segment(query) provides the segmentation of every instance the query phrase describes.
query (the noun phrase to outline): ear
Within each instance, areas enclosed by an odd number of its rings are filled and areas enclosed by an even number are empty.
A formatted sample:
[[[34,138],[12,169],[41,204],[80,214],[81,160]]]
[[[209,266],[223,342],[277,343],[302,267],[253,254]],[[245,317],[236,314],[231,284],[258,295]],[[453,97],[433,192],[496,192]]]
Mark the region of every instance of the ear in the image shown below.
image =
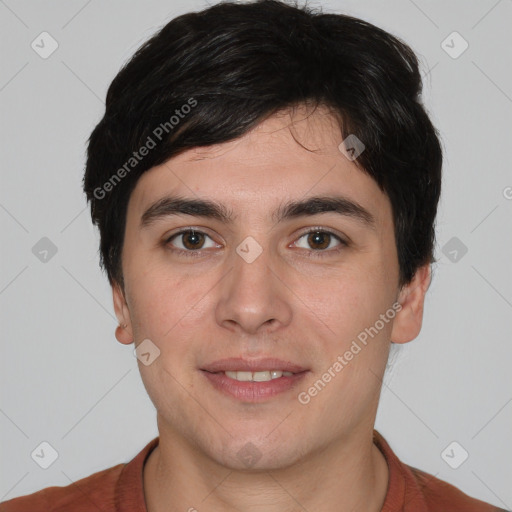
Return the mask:
[[[402,309],[398,312],[394,320],[391,335],[391,341],[394,343],[406,343],[416,338],[421,330],[423,315],[424,299],[431,281],[431,268],[430,264],[425,264],[417,270],[411,282],[404,286],[399,293],[398,302],[402,305]]]
[[[131,321],[129,310],[125,298],[124,293],[118,283],[114,283],[112,287],[114,308],[116,316],[120,324],[115,331],[115,335],[118,341],[123,344],[128,344],[133,343],[133,337]]]

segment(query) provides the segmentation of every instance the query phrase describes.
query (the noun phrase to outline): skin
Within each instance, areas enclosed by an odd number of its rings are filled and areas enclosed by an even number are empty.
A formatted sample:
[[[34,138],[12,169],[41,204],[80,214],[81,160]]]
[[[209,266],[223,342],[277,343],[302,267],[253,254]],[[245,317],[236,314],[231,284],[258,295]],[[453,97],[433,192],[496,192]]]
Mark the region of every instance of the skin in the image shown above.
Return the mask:
[[[390,201],[375,182],[337,149],[342,140],[338,124],[324,107],[311,113],[301,106],[296,112],[286,111],[272,116],[236,141],[189,150],[142,174],[129,200],[122,260],[125,287],[113,286],[114,307],[121,326],[115,331],[119,343],[128,344],[149,338],[161,353],[148,367],[139,362],[142,380],[156,408],[160,442],[146,462],[143,475],[145,498],[149,512],[198,510],[219,511],[380,511],[386,495],[388,472],[386,461],[373,443],[372,436],[382,382],[391,341],[402,344],[416,338],[421,328],[424,299],[430,280],[430,264],[419,268],[410,284],[398,289],[399,270]],[[238,356],[249,358],[276,357],[302,365],[310,370],[299,387],[259,403],[247,403],[224,395],[212,387],[199,368],[221,358]],[[374,230],[356,219],[331,212],[274,222],[269,214],[286,200],[340,193],[367,209],[376,219]],[[219,201],[238,215],[232,224],[190,215],[170,216],[140,230],[142,212],[166,193]],[[312,386],[363,331],[374,324],[398,300],[403,309],[306,405],[300,403],[296,395]],[[172,250],[193,250],[182,235],[165,244],[171,235],[191,226],[207,234],[201,256],[193,259]],[[259,257],[249,264],[234,250],[249,235],[263,248]],[[325,247],[304,235],[308,228],[322,228],[350,240],[348,247],[328,235]],[[250,469],[236,454],[250,441],[262,455]]]

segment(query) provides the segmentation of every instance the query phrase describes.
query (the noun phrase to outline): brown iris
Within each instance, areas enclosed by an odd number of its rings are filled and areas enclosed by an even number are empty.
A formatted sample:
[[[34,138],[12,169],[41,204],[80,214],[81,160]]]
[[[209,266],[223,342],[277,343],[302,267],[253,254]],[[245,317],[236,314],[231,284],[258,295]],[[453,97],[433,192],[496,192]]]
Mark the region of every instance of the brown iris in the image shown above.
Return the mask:
[[[204,243],[204,234],[192,230],[181,233],[182,238],[184,247],[188,249],[194,249],[201,248]]]
[[[312,232],[308,234],[308,245],[313,246],[318,243],[321,247],[312,247],[318,249],[324,249],[328,247],[330,242],[330,234],[326,233],[318,232]]]

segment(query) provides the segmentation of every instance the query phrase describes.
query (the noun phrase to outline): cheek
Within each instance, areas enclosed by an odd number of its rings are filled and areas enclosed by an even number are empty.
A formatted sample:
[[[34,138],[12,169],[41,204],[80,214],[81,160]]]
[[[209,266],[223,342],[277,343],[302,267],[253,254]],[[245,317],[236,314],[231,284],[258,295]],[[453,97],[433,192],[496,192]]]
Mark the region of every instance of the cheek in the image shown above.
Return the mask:
[[[348,267],[331,272],[327,278],[302,281],[300,295],[303,299],[301,303],[304,314],[312,319],[337,349],[341,349],[357,337],[359,333],[372,326],[391,306],[393,300],[389,288],[385,283],[385,273],[377,266],[362,265]],[[385,332],[390,330],[389,323],[379,329]]]
[[[194,352],[191,348],[191,340],[199,336],[197,330],[202,325],[199,315],[200,306],[198,302],[204,294],[204,287],[200,282],[189,277],[173,275],[153,266],[151,272],[146,271],[137,278],[132,278],[132,298],[131,309],[135,339],[141,341],[148,338],[160,349],[159,357],[147,367],[139,362],[139,369],[145,387],[157,410],[166,411],[173,417],[173,423],[178,424],[182,421],[177,413],[180,403],[184,403],[189,397],[188,393],[193,389],[193,375],[196,369],[194,362]]]
[[[132,274],[130,285],[130,291],[131,302],[130,307],[136,338],[147,337],[161,343],[176,334],[179,322],[190,313],[196,299],[198,285],[194,286],[194,281],[181,276],[174,275],[155,266],[136,274]]]
[[[379,377],[384,371],[387,359],[392,322],[391,314],[385,323],[379,315],[384,314],[391,308],[393,300],[388,288],[383,285],[385,273],[378,270],[378,264],[373,267],[367,265],[358,269],[353,265],[350,270],[324,281],[321,288],[304,287],[303,292],[307,298],[303,303],[312,304],[311,311],[305,308],[304,313],[320,327],[317,336],[318,347],[322,352],[321,363],[318,367],[320,374],[316,377],[327,383],[327,390],[317,402],[319,408],[322,404],[331,411],[329,404],[343,404],[343,410],[339,413],[349,421],[355,420],[365,407],[370,407],[377,400],[380,383]]]

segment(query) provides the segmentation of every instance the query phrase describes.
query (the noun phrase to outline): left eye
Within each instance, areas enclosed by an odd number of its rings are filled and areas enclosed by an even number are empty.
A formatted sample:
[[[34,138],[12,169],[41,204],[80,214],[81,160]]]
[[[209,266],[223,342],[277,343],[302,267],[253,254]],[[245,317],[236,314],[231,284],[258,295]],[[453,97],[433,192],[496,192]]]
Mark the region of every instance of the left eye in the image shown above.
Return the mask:
[[[336,239],[342,246],[347,244],[338,236],[331,232],[322,230],[311,230],[311,231],[304,233],[298,240],[306,239],[306,245],[299,245],[299,241],[294,244],[297,246],[306,249],[310,249],[312,248],[317,251],[321,251],[332,248],[332,244]]]

